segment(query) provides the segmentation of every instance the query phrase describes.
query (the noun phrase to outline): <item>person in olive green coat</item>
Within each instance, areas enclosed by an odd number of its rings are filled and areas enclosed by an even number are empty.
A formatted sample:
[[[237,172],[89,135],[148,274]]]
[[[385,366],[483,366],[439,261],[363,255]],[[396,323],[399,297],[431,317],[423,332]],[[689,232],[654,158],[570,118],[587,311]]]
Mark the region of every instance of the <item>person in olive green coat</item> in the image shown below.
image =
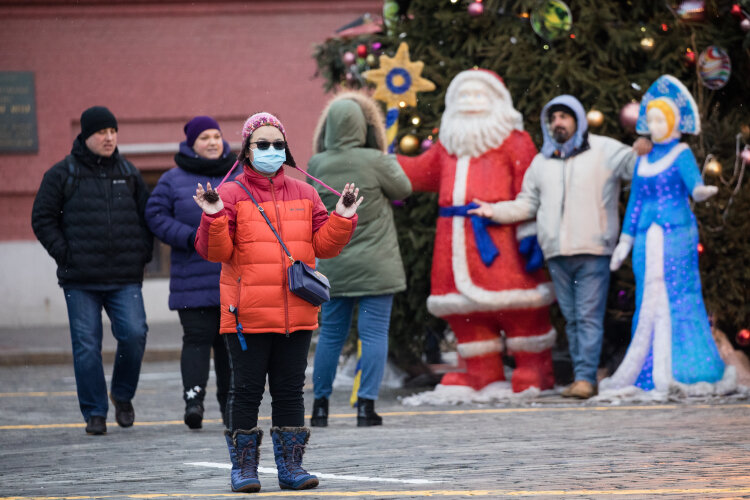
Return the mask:
[[[323,112],[314,136],[313,155],[307,172],[333,187],[354,181],[365,200],[358,212],[359,220],[351,241],[337,257],[320,261],[317,269],[328,277],[331,284],[331,300],[322,306],[321,328],[315,356],[313,378],[315,399],[311,421],[312,426],[327,426],[328,405],[339,357],[349,331],[354,308],[358,306],[358,331],[362,346],[360,385],[358,391],[358,426],[382,425],[382,419],[374,410],[387,359],[389,328],[393,295],[407,287],[392,212],[392,200],[400,200],[411,194],[411,183],[394,157],[386,154],[385,120],[377,103],[363,94],[349,92],[336,96]],[[327,209],[332,210],[339,198],[321,186],[315,185]]]

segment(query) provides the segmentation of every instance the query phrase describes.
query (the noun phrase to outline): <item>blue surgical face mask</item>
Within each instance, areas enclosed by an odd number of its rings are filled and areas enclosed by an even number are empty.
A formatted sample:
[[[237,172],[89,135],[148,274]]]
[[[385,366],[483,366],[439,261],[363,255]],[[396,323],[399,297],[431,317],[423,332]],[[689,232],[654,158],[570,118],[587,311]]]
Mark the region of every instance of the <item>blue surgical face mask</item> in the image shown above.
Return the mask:
[[[276,172],[282,165],[286,159],[285,150],[277,150],[272,147],[265,150],[255,149],[252,150],[253,156],[252,164],[254,168],[263,173],[268,174]]]

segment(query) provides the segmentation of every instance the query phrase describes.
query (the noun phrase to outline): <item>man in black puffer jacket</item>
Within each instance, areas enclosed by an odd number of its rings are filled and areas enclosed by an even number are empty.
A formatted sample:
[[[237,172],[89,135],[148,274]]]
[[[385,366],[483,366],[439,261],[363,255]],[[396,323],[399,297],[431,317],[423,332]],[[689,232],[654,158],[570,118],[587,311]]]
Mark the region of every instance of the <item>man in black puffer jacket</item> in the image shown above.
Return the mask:
[[[147,327],[141,290],[144,266],[151,258],[153,241],[144,219],[148,190],[139,172],[117,150],[117,120],[107,108],[97,106],[85,110],[81,116],[81,134],[75,139],[71,153],[45,173],[32,209],[32,226],[36,236],[58,265],[57,276],[66,298],[73,350],[75,372],[79,402],[88,434],[105,434],[108,408],[107,391],[101,356],[102,334],[101,310],[105,309],[112,323],[112,331],[118,343],[111,384],[111,395],[117,423],[123,427],[131,426],[135,418],[131,402],[136,390],[146,341]]]

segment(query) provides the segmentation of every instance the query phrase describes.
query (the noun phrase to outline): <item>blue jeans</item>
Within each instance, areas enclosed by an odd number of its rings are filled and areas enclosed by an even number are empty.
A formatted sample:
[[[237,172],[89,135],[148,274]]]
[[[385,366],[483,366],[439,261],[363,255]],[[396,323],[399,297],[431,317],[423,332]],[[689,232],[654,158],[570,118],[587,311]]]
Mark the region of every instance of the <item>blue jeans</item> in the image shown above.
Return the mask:
[[[69,288],[64,289],[68,312],[74,361],[74,367],[79,403],[84,420],[88,421],[90,416],[101,416],[106,418],[108,410],[107,389],[102,360],[102,340],[103,332],[101,312],[103,307],[112,323],[112,332],[117,341],[117,348],[111,382],[111,396],[116,401],[129,402],[134,396],[138,382],[143,354],[145,349],[147,330],[146,318],[140,284],[132,284],[104,291]]]
[[[393,297],[392,293],[387,295],[334,298],[322,305],[321,328],[314,361],[313,381],[315,398],[330,397],[338,363],[342,348],[348,336],[355,305],[358,305],[358,332],[362,345],[360,386],[358,392],[358,398],[377,400],[380,385],[382,380],[387,359],[388,345],[388,335]]]
[[[597,381],[596,373],[598,368],[603,336],[603,325],[610,279],[609,256],[576,255],[564,257],[555,257],[548,260],[547,264],[561,311],[566,320],[566,332],[576,380],[585,380],[595,385]]]

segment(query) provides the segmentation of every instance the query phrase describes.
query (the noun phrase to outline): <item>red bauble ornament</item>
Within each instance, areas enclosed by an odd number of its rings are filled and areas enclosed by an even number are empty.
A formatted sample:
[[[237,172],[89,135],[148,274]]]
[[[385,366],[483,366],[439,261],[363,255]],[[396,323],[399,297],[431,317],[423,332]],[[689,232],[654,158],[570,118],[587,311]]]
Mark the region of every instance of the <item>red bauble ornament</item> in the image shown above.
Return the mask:
[[[742,12],[741,8],[739,4],[733,4],[730,11],[733,16],[740,18],[742,17]]]
[[[705,249],[702,243],[698,243],[697,246],[697,251],[699,255],[703,253]]]
[[[744,347],[750,345],[750,330],[746,329],[742,329],[737,332],[736,337],[737,344]]]
[[[638,117],[639,109],[640,105],[636,102],[631,102],[622,107],[620,112],[619,117],[620,122],[623,128],[627,131],[631,133],[635,132],[635,128]]]
[[[476,1],[471,3],[468,7],[468,11],[469,15],[473,17],[477,17],[483,14],[484,9],[483,5],[480,1]]]
[[[366,57],[368,52],[367,47],[367,46],[363,44],[359,44],[361,45],[358,45],[356,50],[357,54],[360,58],[364,58]]]
[[[687,50],[684,56],[684,61],[687,66],[694,66],[696,62],[696,53],[691,50]]]

